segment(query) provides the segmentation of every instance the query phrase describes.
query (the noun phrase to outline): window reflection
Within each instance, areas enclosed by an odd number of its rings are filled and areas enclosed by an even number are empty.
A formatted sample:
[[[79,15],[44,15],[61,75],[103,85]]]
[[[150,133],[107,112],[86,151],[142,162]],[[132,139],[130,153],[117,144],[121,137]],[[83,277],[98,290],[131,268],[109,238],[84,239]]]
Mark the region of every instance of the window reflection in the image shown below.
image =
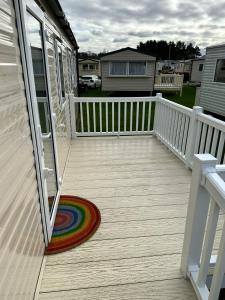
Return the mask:
[[[42,33],[41,23],[37,19],[27,12],[27,22],[28,36],[31,52],[33,67],[35,87],[38,107],[39,113],[39,119],[41,127],[43,139],[44,153],[44,160],[45,168],[52,170],[51,175],[47,176],[47,188],[49,204],[49,210],[51,214],[54,203],[57,191],[57,187],[56,172],[54,150],[52,132],[51,115],[49,103],[49,99],[47,85],[47,79],[45,69],[44,50],[43,46]]]

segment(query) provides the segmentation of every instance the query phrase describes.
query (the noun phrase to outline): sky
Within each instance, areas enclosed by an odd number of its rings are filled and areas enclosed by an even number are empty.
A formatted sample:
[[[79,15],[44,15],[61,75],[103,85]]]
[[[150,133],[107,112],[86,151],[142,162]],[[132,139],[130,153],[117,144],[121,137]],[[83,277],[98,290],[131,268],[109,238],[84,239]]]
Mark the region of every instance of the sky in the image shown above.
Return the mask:
[[[191,0],[187,1],[183,0],[102,0],[60,0],[61,4],[69,21],[80,48],[80,52],[84,52],[89,51],[97,53],[104,51],[111,51],[122,48],[127,46],[136,48],[140,41],[144,42],[151,39],[173,41],[181,40],[185,42],[191,42],[198,45],[203,53],[206,46],[217,44],[225,43],[225,0]]]

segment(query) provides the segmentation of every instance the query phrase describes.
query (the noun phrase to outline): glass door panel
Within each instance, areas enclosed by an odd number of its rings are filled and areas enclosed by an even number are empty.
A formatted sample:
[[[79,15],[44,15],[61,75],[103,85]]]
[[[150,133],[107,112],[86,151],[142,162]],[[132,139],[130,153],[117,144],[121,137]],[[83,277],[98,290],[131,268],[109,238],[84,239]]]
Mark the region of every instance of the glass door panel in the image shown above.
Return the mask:
[[[42,135],[43,152],[45,169],[45,175],[47,187],[48,200],[49,208],[49,214],[51,215],[56,197],[58,189],[58,185],[56,168],[54,143],[53,138],[52,121],[49,100],[50,102],[48,89],[46,72],[44,51],[42,33],[42,26],[38,19],[37,19],[31,14],[27,11],[27,18],[26,18],[29,46],[30,47],[32,60],[34,77],[36,96],[38,108],[40,126]]]

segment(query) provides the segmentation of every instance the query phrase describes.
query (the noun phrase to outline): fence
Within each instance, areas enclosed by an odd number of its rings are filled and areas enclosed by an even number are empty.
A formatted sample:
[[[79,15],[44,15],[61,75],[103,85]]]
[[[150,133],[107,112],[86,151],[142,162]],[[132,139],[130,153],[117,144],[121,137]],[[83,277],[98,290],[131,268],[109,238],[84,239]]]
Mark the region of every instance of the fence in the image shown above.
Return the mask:
[[[70,105],[71,109],[71,117],[72,136],[98,136],[141,135],[152,134],[153,117],[152,104],[155,100],[155,97],[125,98],[76,98],[72,97]]]
[[[173,74],[160,74],[162,75],[155,76],[155,78],[154,89],[160,91],[165,91],[165,90],[169,91],[171,90],[176,91],[180,91],[180,95],[182,95],[183,81],[184,77],[183,75]]]
[[[213,256],[213,247],[216,235],[216,231],[218,226],[218,221],[220,212],[224,213],[225,209],[225,183],[223,179],[225,172],[225,166],[216,167],[217,160],[211,154],[200,154],[195,156],[193,167],[190,195],[184,240],[181,268],[185,277],[189,277],[199,299],[204,300],[214,300],[219,299],[220,290],[223,284],[225,271],[225,221],[222,217],[222,232],[217,256]],[[212,266],[214,270],[212,277],[211,284],[207,281],[209,270]]]

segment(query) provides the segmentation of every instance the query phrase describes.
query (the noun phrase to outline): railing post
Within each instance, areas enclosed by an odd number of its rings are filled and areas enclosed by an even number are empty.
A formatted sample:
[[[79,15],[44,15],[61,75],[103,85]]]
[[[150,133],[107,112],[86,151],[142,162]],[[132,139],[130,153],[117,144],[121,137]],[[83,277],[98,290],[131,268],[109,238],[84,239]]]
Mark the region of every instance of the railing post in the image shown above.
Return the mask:
[[[194,106],[190,120],[188,135],[187,142],[185,158],[187,167],[191,167],[192,162],[194,154],[194,150],[196,139],[197,118],[197,115],[203,112],[203,108],[198,106]]]
[[[69,101],[70,117],[70,123],[71,127],[70,125],[71,131],[71,138],[75,138],[77,137],[76,134],[76,115],[75,106],[76,104],[74,100],[74,96],[73,94],[69,94]]]
[[[157,100],[161,98],[162,98],[162,93],[156,93],[155,99],[156,98],[155,104],[154,117],[153,132],[153,134],[156,134],[155,129],[157,130],[157,128],[158,120],[156,119],[157,115]]]
[[[181,264],[181,268],[182,272],[185,277],[189,277],[191,271],[196,271],[199,265],[203,241],[204,235],[208,212],[210,198],[209,194],[205,188],[201,186],[201,182],[205,173],[215,169],[217,161],[218,160],[209,154],[198,154],[194,156],[193,165],[193,169],[191,182],[190,195],[188,206],[186,222],[184,238],[182,255]]]

